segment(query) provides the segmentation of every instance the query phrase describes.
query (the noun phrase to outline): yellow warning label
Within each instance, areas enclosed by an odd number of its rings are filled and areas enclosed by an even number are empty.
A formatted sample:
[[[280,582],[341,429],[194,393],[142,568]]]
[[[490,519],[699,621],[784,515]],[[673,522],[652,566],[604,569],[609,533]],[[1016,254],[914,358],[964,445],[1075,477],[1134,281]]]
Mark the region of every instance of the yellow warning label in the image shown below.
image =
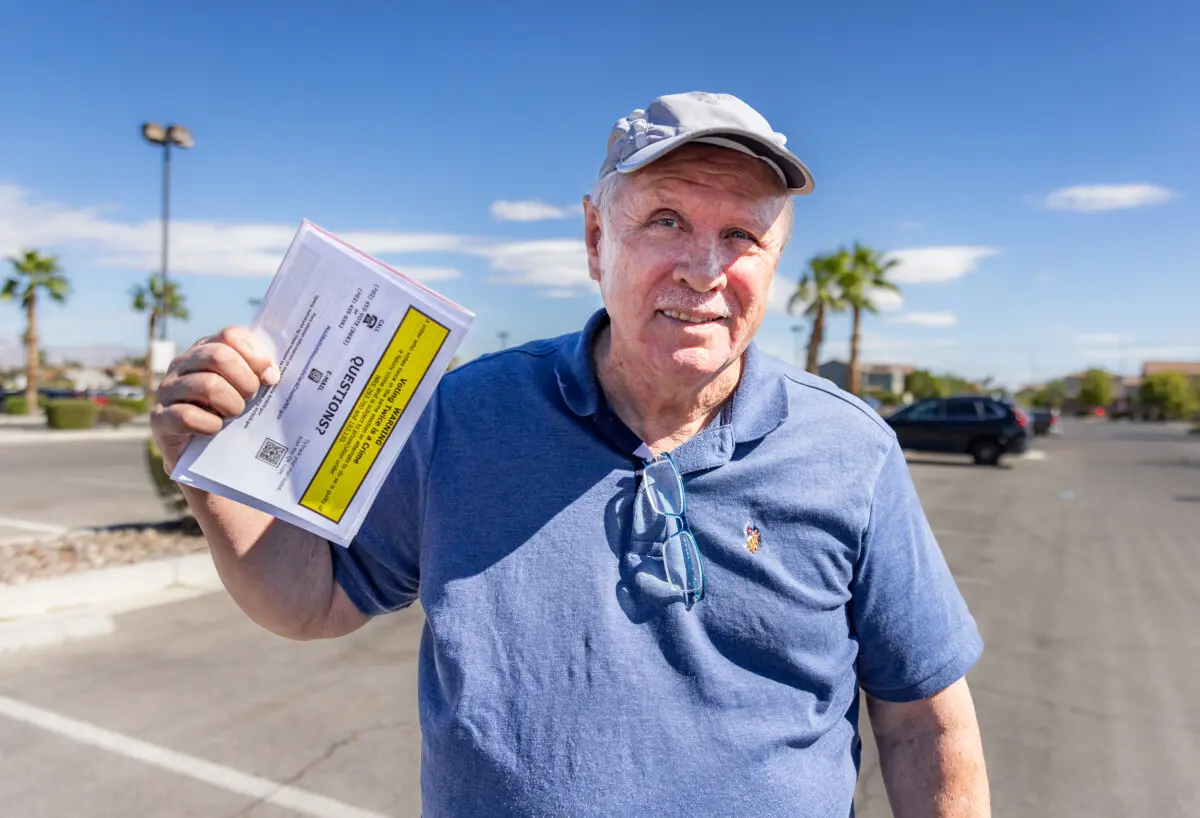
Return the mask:
[[[303,495],[301,505],[336,523],[342,518],[394,428],[404,413],[417,387],[431,366],[450,330],[411,306],[347,416],[345,422]]]

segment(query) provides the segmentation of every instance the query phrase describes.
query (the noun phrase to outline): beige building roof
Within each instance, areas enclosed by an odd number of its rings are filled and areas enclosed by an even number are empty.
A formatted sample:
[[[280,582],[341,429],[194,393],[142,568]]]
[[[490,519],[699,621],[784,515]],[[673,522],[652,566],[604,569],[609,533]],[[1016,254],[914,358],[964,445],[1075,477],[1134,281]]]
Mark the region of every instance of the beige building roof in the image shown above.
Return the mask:
[[[912,365],[889,363],[863,363],[859,365],[862,373],[884,373],[899,372],[903,374],[911,374],[915,369]]]
[[[1155,374],[1167,372],[1178,372],[1190,376],[1200,376],[1200,362],[1147,361],[1143,365],[1142,373],[1144,377]]]

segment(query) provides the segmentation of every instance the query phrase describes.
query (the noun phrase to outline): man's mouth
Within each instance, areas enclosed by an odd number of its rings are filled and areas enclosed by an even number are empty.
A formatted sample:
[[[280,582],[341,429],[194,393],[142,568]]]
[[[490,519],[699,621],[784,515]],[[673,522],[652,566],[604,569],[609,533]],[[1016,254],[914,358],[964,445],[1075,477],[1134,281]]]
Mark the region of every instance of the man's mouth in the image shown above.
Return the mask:
[[[672,310],[659,310],[659,312],[666,316],[685,323],[700,325],[714,323],[724,320],[725,316],[717,315],[702,315],[680,312]]]

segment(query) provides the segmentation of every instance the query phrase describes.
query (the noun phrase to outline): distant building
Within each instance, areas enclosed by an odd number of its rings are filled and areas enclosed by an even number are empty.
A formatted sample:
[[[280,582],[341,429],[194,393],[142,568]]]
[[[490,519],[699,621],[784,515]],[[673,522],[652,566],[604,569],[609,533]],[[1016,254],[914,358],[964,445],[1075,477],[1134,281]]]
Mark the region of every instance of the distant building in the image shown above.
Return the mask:
[[[1077,399],[1081,390],[1083,376],[1083,372],[1068,374],[1062,378],[1063,386],[1063,394],[1065,399],[1072,400]]]
[[[62,374],[64,378],[71,382],[74,389],[79,392],[96,391],[102,391],[110,389],[114,386],[114,379],[106,372],[97,368],[85,367],[83,368],[74,368],[65,370]]]
[[[864,393],[869,392],[885,392],[897,395],[905,393],[905,377],[914,371],[914,366],[891,363],[859,363],[860,391]],[[820,376],[833,382],[841,388],[846,389],[849,366],[848,362],[835,359],[821,364],[818,371]]]
[[[1143,378],[1156,374],[1171,372],[1177,372],[1190,377],[1200,377],[1200,362],[1149,361],[1143,363],[1142,372]]]

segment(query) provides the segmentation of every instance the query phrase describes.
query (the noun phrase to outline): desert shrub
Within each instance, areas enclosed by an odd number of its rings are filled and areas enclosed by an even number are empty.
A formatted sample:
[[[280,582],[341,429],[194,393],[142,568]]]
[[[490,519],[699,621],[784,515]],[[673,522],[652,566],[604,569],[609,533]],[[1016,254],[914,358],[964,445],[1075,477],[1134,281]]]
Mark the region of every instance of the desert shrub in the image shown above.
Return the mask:
[[[136,399],[113,396],[108,398],[107,405],[113,407],[124,409],[129,411],[136,415],[145,414],[148,410],[147,402],[145,398]]]
[[[8,415],[27,415],[27,403],[24,395],[10,395],[4,399],[3,408],[3,412]],[[43,401],[39,397],[38,402],[39,406],[43,405]]]
[[[148,470],[156,492],[170,510],[176,513],[184,513],[189,510],[179,485],[172,480],[164,465],[162,456],[155,443],[153,438],[147,438],[146,449]]]
[[[100,424],[116,427],[126,424],[134,419],[137,415],[132,410],[117,406],[108,405],[100,409],[98,419]]]
[[[46,402],[46,408],[48,426],[53,429],[90,429],[95,427],[99,414],[100,408],[97,404],[87,400],[65,399]]]

